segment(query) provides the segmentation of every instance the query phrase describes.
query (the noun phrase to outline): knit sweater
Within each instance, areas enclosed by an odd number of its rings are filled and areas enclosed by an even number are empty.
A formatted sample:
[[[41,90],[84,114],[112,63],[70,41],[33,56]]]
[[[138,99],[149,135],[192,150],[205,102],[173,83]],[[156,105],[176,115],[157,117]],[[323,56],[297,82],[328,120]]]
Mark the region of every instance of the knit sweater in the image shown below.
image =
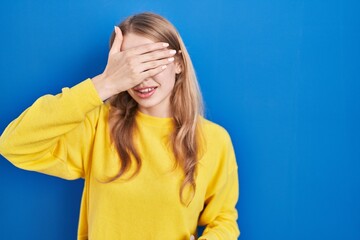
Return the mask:
[[[202,154],[197,166],[195,194],[188,205],[180,201],[179,192],[184,176],[183,170],[175,165],[175,160],[168,142],[169,136],[173,128],[172,118],[158,118],[138,112],[136,116],[137,131],[133,139],[142,161],[140,172],[132,178],[128,179],[135,170],[137,165],[132,164],[130,170],[120,178],[108,183],[103,182],[109,177],[116,175],[120,167],[120,161],[116,149],[111,141],[108,122],[109,106],[101,101],[90,78],[71,88],[64,88],[59,95],[46,95],[40,98],[8,126],[0,138],[0,153],[18,168],[35,171],[71,180],[81,178],[85,180],[80,212],[78,231],[78,239],[104,240],[139,239],[162,239],[189,240],[191,235],[197,235],[197,226],[205,226],[204,234],[198,238],[212,240],[219,239],[228,240],[237,239],[239,232],[237,224],[237,212],[235,206],[238,199],[238,181],[237,166],[231,140],[225,129],[201,117],[201,125],[204,145]],[[189,188],[185,188],[184,193],[185,198],[191,196]]]

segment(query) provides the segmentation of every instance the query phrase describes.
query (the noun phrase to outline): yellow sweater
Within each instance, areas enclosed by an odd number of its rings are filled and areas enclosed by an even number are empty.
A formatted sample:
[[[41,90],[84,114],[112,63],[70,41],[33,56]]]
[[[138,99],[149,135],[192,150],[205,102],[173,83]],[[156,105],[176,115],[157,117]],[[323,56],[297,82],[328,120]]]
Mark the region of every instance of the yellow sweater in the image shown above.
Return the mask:
[[[105,176],[113,176],[119,170],[119,161],[117,153],[110,140],[108,125],[108,106],[101,101],[90,79],[88,79],[71,88],[64,88],[61,94],[55,96],[47,95],[40,98],[6,128],[0,139],[0,153],[17,167],[28,170],[36,171],[66,179],[85,178],[85,183],[81,205],[78,233],[78,239],[105,240],[145,240],[158,240],[162,239],[189,240],[191,235],[196,235],[197,225],[206,227],[200,239],[213,240],[217,239],[228,240],[237,239],[239,232],[237,224],[237,212],[235,206],[238,199],[238,183],[237,166],[230,137],[223,128],[204,119],[202,121],[205,143],[205,152],[198,165],[195,196],[188,207],[180,203],[179,190],[183,177],[182,171],[178,166],[175,170],[173,156],[165,141],[172,128],[172,119],[152,117],[139,112],[136,117],[138,129],[135,142],[143,163],[140,173],[130,180],[120,179],[110,183],[101,183]]]

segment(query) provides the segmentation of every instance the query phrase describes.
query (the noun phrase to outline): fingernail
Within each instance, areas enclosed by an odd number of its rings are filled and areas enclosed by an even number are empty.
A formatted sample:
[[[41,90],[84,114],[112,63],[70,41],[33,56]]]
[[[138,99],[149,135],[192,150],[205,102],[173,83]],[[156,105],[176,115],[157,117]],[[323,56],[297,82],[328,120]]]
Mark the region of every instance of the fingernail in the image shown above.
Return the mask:
[[[168,58],[169,63],[170,62],[174,61],[174,57],[170,57],[172,58]]]
[[[175,54],[176,52],[176,50],[170,50],[170,54]]]
[[[163,43],[164,48],[165,47],[168,47],[170,45],[167,43]]]

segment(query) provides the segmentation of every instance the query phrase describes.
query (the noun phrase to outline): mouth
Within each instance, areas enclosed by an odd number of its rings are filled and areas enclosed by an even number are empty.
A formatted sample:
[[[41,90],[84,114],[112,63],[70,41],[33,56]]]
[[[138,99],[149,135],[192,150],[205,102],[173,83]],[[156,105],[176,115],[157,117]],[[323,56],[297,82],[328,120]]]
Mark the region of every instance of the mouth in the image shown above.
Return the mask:
[[[151,97],[155,92],[157,88],[158,87],[145,87],[143,88],[137,88],[133,89],[136,95],[143,99]]]

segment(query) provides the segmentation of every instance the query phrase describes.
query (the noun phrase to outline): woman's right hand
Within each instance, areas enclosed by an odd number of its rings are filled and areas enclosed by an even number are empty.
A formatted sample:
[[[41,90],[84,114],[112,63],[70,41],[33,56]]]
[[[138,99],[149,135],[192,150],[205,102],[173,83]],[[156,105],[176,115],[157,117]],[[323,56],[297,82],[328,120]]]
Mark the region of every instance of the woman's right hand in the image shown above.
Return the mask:
[[[116,35],[112,46],[109,52],[108,61],[103,73],[97,76],[92,79],[95,87],[100,97],[103,101],[114,95],[132,88],[148,78],[160,73],[166,68],[167,64],[171,63],[175,59],[172,57],[177,51],[167,49],[168,43],[159,42],[147,44],[121,51],[121,47],[123,40],[123,36],[119,27],[115,27],[115,31]]]

